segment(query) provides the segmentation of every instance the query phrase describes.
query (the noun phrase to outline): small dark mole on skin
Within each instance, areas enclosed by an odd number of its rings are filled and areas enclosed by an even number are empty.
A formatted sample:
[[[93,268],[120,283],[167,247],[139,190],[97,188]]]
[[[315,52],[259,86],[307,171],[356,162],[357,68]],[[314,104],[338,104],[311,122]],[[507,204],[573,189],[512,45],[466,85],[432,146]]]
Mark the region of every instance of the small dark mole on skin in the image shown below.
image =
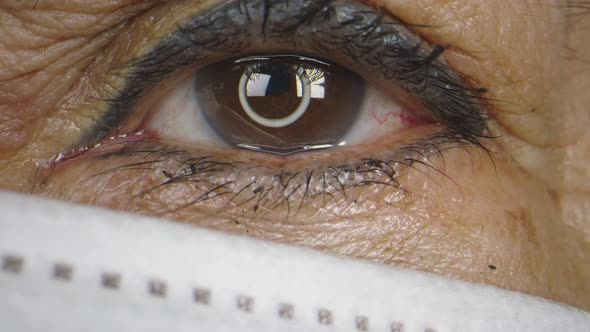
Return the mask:
[[[536,113],[537,109],[536,111],[536,108],[533,108],[531,111],[531,113]]]
[[[488,268],[493,271],[497,269],[498,268],[494,265],[488,265]]]
[[[559,202],[560,197],[558,193],[557,192],[552,190],[548,190],[548,193],[550,197],[553,201],[554,202]]]
[[[234,222],[236,225],[240,225],[240,223],[236,220],[234,220]]]
[[[253,209],[255,213],[258,209],[260,207],[257,205],[255,205]]]

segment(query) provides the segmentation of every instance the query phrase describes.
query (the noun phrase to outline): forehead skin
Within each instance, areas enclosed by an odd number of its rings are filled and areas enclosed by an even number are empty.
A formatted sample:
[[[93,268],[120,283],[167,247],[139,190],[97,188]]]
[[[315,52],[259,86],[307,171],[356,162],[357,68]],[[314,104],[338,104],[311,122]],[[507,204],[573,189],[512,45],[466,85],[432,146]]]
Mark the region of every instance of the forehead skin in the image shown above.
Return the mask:
[[[450,65],[462,73],[473,85],[487,88],[493,101],[487,110],[491,115],[490,128],[498,143],[520,171],[544,184],[549,189],[561,211],[561,220],[550,220],[560,227],[571,245],[568,258],[578,262],[582,265],[590,263],[590,169],[590,131],[586,130],[589,123],[590,87],[590,15],[572,16],[566,0],[370,0],[377,6],[382,7],[406,23],[429,26],[412,28],[426,40],[448,47],[444,57]],[[182,8],[186,15],[212,0],[197,1],[127,0],[3,0],[0,5],[0,188],[18,191],[28,191],[34,174],[34,162],[48,159],[80,135],[80,122],[93,120],[75,113],[87,101],[76,96],[100,95],[98,85],[104,68],[96,63],[108,63],[111,58],[139,52],[138,47],[152,37],[154,28],[178,20],[178,8]],[[590,309],[589,297],[573,299],[565,295],[554,298]],[[102,50],[113,44],[117,43],[117,54],[100,54]],[[590,294],[589,284],[580,284],[580,293]],[[583,271],[579,280],[590,279],[590,271]],[[151,18],[141,21],[137,18],[151,12]],[[530,291],[543,297],[547,293]]]

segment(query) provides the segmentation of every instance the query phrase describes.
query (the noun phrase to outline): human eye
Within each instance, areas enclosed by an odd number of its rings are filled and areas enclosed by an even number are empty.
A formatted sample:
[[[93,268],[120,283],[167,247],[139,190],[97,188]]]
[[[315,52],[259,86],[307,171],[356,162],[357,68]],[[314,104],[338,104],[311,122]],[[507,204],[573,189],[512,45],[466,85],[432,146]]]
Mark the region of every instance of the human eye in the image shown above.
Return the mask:
[[[49,167],[51,175],[64,169],[77,174],[82,187],[118,183],[100,197],[128,196],[137,212],[173,216],[180,214],[197,218],[200,213],[233,220],[240,219],[288,220],[292,222],[309,222],[321,216],[331,218],[364,214],[383,205],[397,206],[405,202],[411,189],[404,180],[410,170],[427,173],[436,168],[429,160],[452,147],[478,146],[486,127],[480,94],[484,90],[471,88],[441,59],[442,47],[428,45],[402,24],[380,11],[356,1],[311,2],[307,1],[232,1],[214,5],[177,23],[170,32],[147,42],[144,53],[130,58],[129,64],[116,70],[106,88],[111,95],[104,111],[85,133],[79,150],[62,156]],[[285,119],[299,107],[302,115],[272,126],[259,119]],[[256,112],[271,112],[256,119],[245,111],[247,104]],[[275,96],[269,97],[269,89],[275,89]]]
[[[213,64],[197,72],[196,76],[175,89],[172,95],[154,107],[155,115],[144,127],[159,137],[215,147],[220,145],[285,156],[303,152],[369,143],[401,127],[406,123],[416,122],[420,120],[403,109],[352,71],[326,62],[301,56],[287,55],[257,55]]]

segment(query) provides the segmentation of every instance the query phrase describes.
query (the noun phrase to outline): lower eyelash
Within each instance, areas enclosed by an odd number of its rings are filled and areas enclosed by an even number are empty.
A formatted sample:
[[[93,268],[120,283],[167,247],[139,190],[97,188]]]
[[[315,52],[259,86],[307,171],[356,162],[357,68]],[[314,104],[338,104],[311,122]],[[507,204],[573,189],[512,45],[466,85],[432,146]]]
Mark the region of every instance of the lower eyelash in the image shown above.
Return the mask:
[[[265,219],[265,214],[272,213],[273,221],[278,217],[285,222],[296,216],[298,224],[312,216],[302,214],[303,208],[309,208],[306,213],[315,214],[324,209],[333,210],[336,206],[344,214],[355,213],[346,211],[352,206],[360,207],[363,203],[372,204],[376,201],[372,195],[377,195],[387,204],[403,203],[411,194],[404,186],[402,173],[408,169],[415,169],[428,177],[430,171],[444,174],[444,168],[435,162],[449,149],[474,147],[478,144],[461,138],[449,132],[425,139],[399,149],[381,158],[363,159],[353,164],[331,165],[292,171],[272,169],[268,167],[237,162],[228,162],[205,156],[196,156],[181,150],[160,147],[160,142],[146,139],[126,146],[119,150],[95,158],[111,162],[113,158],[133,158],[134,162],[116,166],[92,175],[88,179],[135,171],[153,171],[158,181],[142,188],[134,199],[144,199],[151,195],[159,196],[163,193],[182,191],[185,186],[190,189],[191,197],[183,198],[183,202],[173,201],[164,202],[168,205],[160,215],[173,214],[194,208],[213,207],[221,214],[259,220]]]

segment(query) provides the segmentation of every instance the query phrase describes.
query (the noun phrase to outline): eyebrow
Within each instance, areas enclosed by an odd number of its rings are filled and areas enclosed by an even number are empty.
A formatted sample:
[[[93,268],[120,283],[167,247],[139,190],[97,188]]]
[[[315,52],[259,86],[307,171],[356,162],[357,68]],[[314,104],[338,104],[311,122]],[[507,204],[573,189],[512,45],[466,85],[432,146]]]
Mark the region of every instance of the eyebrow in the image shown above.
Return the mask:
[[[242,0],[238,1],[223,1],[184,23],[145,55],[130,64],[126,87],[108,101],[110,110],[86,140],[92,141],[103,137],[116,128],[131,111],[137,100],[174,72],[209,57],[222,55],[235,57],[258,51],[251,49],[255,36],[262,32],[263,38],[279,45],[293,45],[292,51],[314,52],[327,58],[332,54],[337,54],[356,66],[368,72],[379,73],[383,80],[392,82],[415,97],[439,119],[445,123],[456,133],[472,140],[485,136],[487,118],[480,107],[486,101],[479,96],[485,89],[467,87],[457,74],[439,58],[445,49],[437,45],[431,47],[410,32],[404,23],[400,22],[378,9],[356,0],[325,0],[311,1],[298,0],[282,1]]]

